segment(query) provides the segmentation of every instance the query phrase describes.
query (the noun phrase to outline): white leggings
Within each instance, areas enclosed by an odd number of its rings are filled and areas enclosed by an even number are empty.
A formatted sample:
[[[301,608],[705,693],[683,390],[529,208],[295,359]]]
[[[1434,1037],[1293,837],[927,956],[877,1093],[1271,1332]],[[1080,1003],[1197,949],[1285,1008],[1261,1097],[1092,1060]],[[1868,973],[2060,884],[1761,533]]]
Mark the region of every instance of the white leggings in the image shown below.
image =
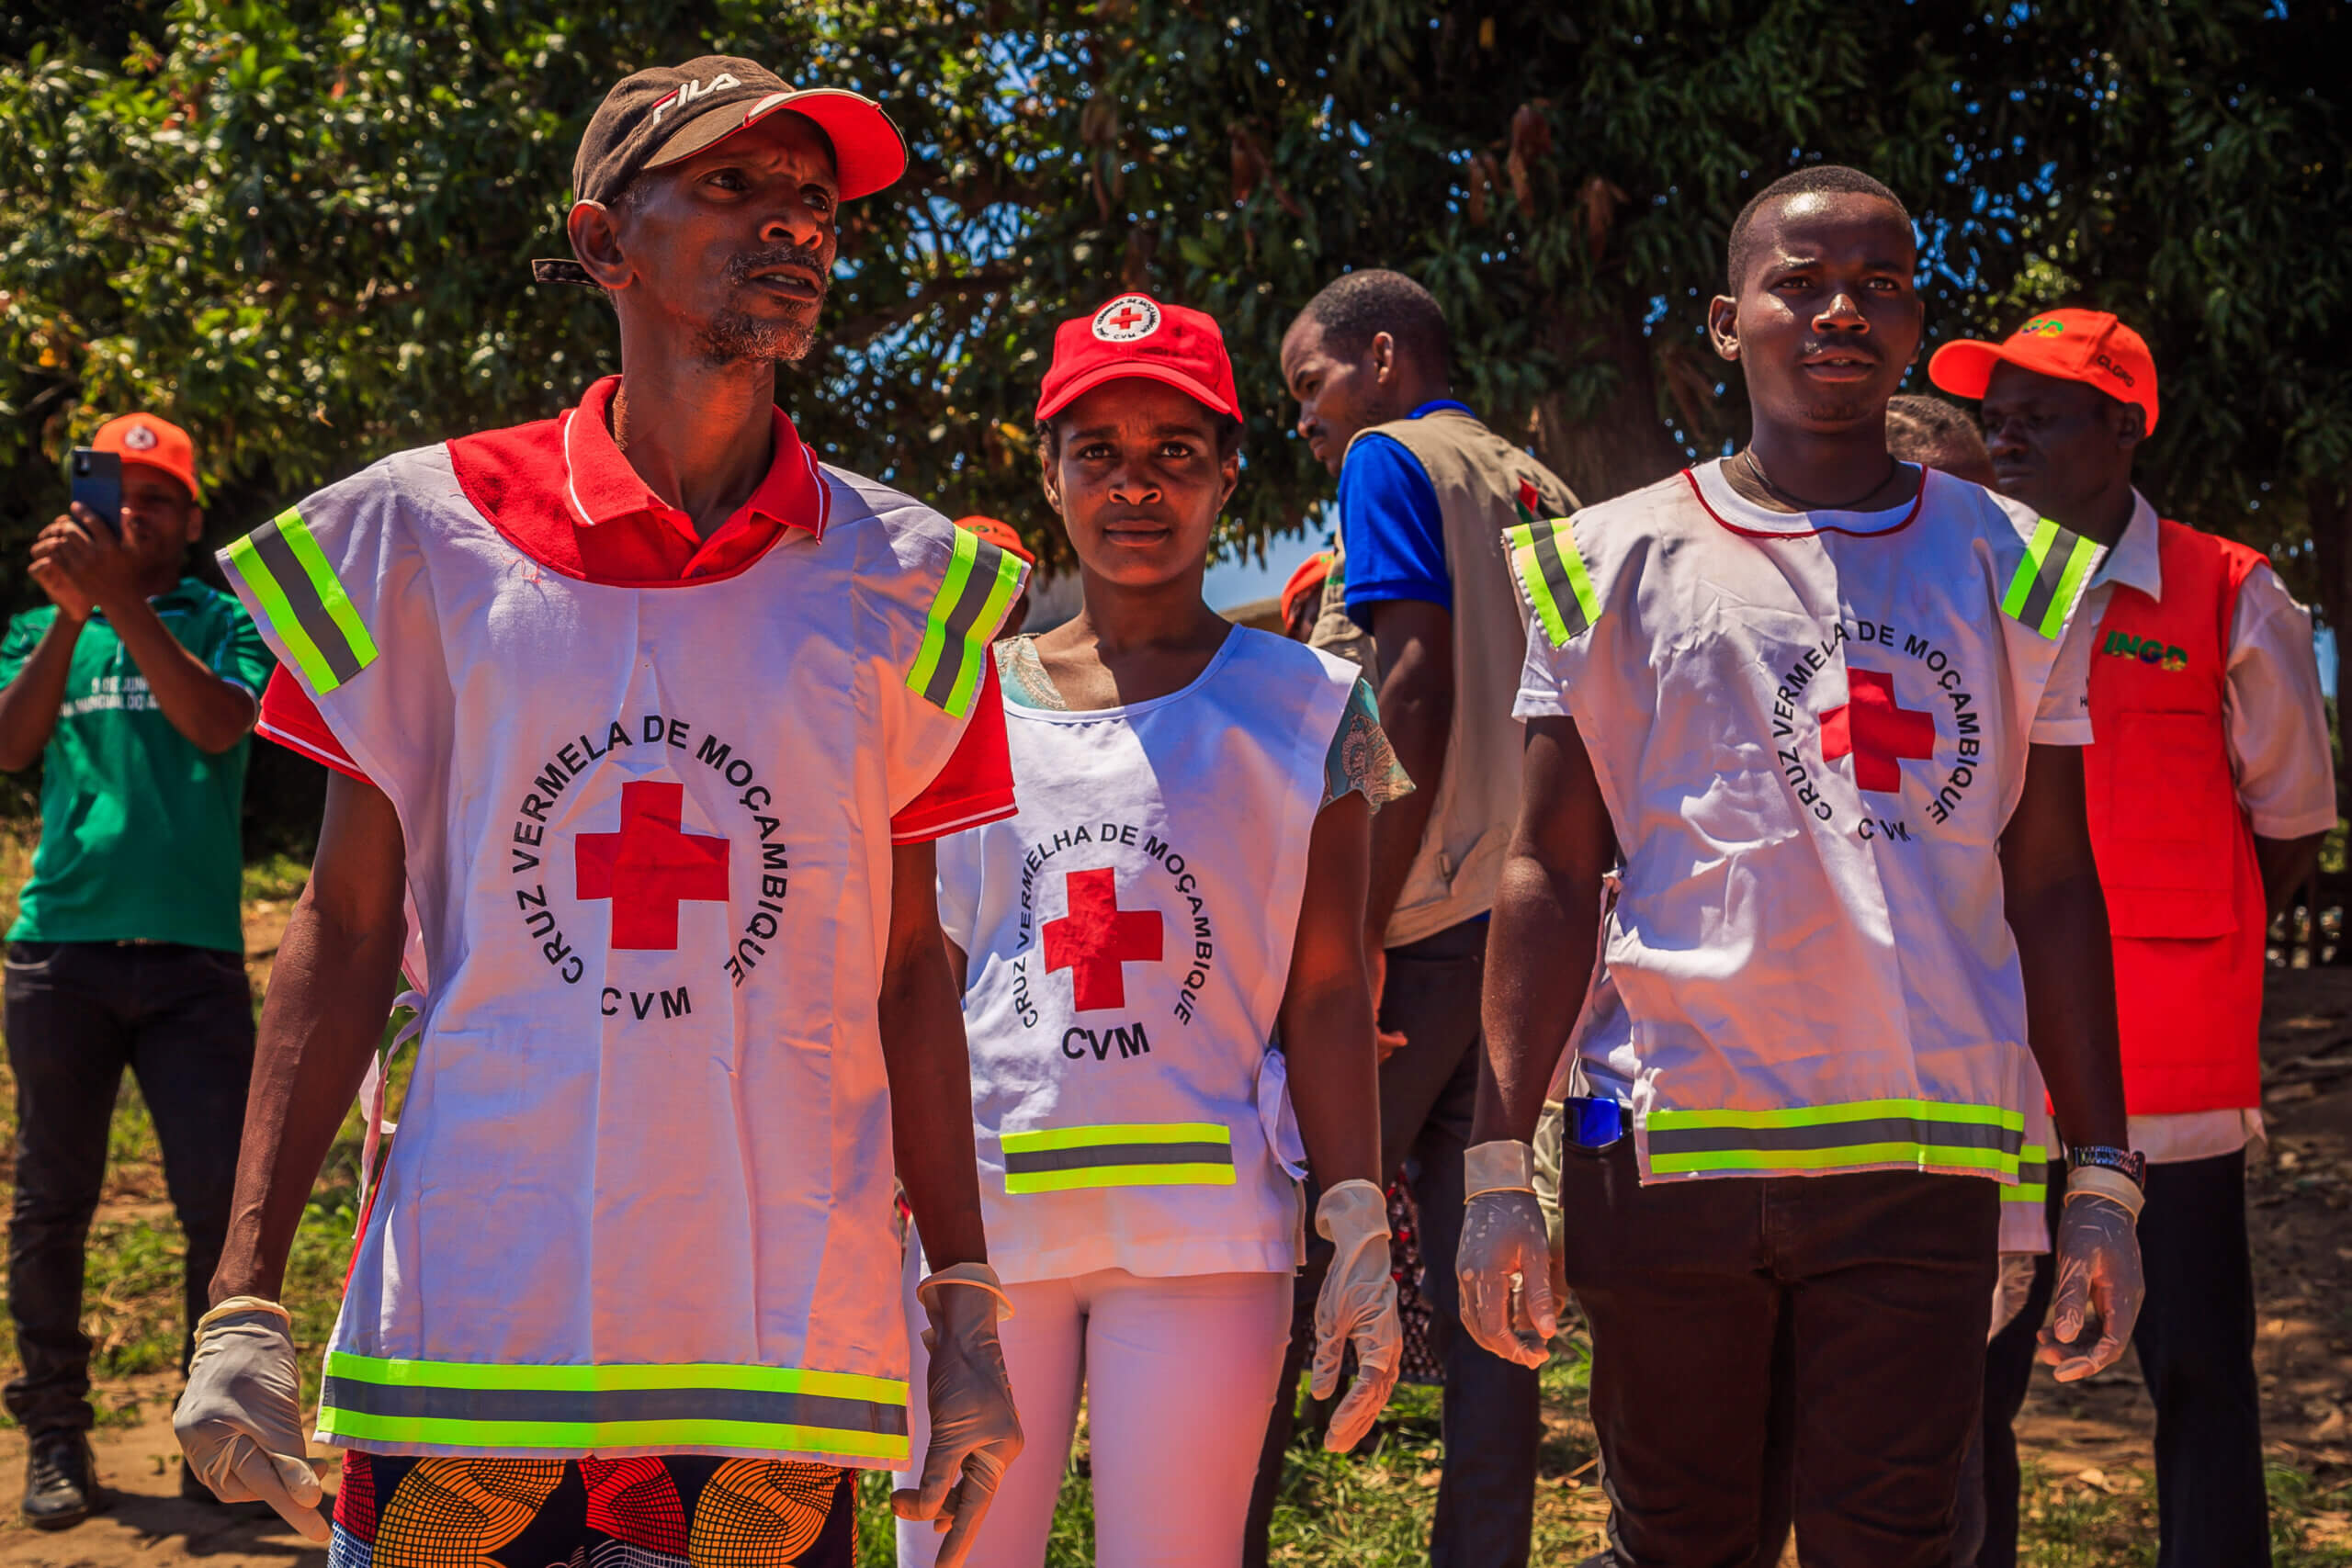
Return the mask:
[[[1144,1279],[1116,1269],[1007,1288],[1016,1312],[999,1330],[1026,1443],[998,1490],[969,1559],[973,1568],[1039,1568],[1070,1451],[1081,1387],[1087,1396],[1098,1568],[1238,1568],[1254,1474],[1290,1332],[1292,1277],[1268,1271]],[[910,1450],[918,1466],[927,1445],[925,1315],[911,1294],[922,1267],[910,1237],[905,1294],[911,1351]],[[899,1568],[933,1568],[941,1537],[928,1522],[897,1525]],[[919,1469],[898,1475],[901,1488],[919,1484]]]

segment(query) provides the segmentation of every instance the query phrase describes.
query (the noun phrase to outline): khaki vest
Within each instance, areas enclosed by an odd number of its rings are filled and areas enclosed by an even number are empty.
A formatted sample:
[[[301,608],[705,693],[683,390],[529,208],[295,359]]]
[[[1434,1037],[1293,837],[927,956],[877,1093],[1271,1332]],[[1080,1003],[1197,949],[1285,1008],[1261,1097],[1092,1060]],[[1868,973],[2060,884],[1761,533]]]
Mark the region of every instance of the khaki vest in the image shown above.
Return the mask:
[[[1522,728],[1511,715],[1526,650],[1525,629],[1501,540],[1501,531],[1529,517],[1519,502],[1522,485],[1533,488],[1535,518],[1566,517],[1580,504],[1566,484],[1539,462],[1465,412],[1449,409],[1372,427],[1356,437],[1375,434],[1395,439],[1419,461],[1432,484],[1442,518],[1444,547],[1453,580],[1452,634],[1456,689],[1446,758],[1420,846],[1385,937],[1389,947],[1411,942],[1490,911],[1520,800]]]

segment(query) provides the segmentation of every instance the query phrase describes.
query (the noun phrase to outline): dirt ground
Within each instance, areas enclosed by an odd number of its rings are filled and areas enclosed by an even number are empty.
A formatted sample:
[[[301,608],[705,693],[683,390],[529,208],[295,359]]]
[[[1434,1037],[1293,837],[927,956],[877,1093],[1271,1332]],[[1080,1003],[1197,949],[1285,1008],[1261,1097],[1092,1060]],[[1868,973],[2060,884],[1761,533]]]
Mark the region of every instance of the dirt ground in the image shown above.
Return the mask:
[[[2275,972],[2264,1032],[2270,1144],[2250,1176],[2256,1280],[2262,1304],[2259,1346],[2267,1446],[2273,1460],[2330,1485],[2352,1472],[2352,968]],[[290,1562],[323,1563],[325,1555],[273,1518],[239,1517],[177,1499],[178,1453],[168,1422],[177,1378],[165,1372],[101,1386],[100,1401],[119,1414],[94,1435],[99,1472],[113,1498],[111,1508],[71,1531],[45,1535],[24,1527],[12,1506],[24,1450],[21,1433],[0,1431],[0,1483],[12,1488],[0,1510],[0,1568],[130,1568],[193,1556],[219,1568],[282,1568]],[[2150,1406],[2130,1359],[2089,1384],[2066,1388],[2038,1379],[2020,1426],[2024,1449],[2057,1485],[2118,1493],[2146,1470]],[[260,979],[283,926],[285,906],[256,905],[251,937]],[[2352,1516],[2322,1512],[2308,1520],[2313,1544],[2352,1543]],[[321,1469],[331,1490],[334,1466],[322,1456]],[[154,1196],[123,1193],[120,1201],[153,1201]]]

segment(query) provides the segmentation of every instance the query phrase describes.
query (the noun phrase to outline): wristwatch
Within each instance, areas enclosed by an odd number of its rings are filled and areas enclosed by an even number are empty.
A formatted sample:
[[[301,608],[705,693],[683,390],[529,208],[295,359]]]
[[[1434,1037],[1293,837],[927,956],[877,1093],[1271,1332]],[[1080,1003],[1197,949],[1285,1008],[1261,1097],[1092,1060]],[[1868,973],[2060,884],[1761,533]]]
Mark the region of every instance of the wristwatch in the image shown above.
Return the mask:
[[[2109,1145],[2069,1145],[2065,1150],[2069,1168],[2097,1167],[2119,1171],[2144,1192],[2146,1158],[2143,1153]]]

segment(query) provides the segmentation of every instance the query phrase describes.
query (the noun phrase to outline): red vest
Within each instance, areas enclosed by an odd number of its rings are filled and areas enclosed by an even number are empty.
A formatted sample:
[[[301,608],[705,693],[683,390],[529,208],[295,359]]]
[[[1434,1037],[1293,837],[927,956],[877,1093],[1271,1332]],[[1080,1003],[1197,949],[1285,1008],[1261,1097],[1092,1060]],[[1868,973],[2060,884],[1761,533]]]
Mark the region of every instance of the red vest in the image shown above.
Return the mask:
[[[2167,521],[2160,523],[2161,601],[2119,583],[2098,629],[2087,690],[2096,739],[2086,755],[2089,825],[2109,908],[2128,1111],[2162,1114],[2259,1106],[2257,1030],[2264,978],[2267,910],[2248,819],[2237,797],[2225,742],[2223,696],[2230,633],[2240,587],[2265,556],[2246,547]]]

